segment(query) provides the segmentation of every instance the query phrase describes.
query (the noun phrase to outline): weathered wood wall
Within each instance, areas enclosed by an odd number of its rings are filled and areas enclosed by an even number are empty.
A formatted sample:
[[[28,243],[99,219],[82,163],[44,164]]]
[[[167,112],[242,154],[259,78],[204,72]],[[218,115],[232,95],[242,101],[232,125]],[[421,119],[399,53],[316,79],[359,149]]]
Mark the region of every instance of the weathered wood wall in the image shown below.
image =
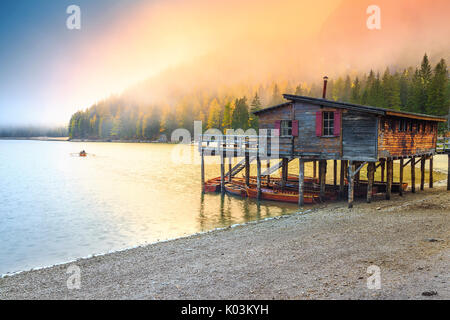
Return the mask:
[[[342,122],[343,146],[343,159],[347,160],[370,161],[377,161],[377,124],[378,118],[374,115],[351,111],[343,112]]]
[[[433,121],[417,121],[412,118],[412,131],[408,130],[399,132],[399,120],[402,118],[390,117],[382,117],[380,120],[380,124],[378,132],[378,149],[379,157],[385,158],[392,157],[403,157],[413,155],[418,155],[431,153],[435,152],[437,136],[437,127]],[[426,131],[418,130],[419,123],[426,124]]]
[[[299,132],[298,137],[294,137],[293,142],[291,138],[280,137],[280,154],[294,152],[294,155],[313,156],[320,158],[327,159],[331,158],[340,159],[341,155],[341,137],[316,137],[315,127],[316,111],[336,111],[336,109],[329,108],[323,109],[316,105],[301,103],[297,102],[260,114],[259,119],[259,125],[260,129],[275,129],[275,121],[280,120],[298,120]]]

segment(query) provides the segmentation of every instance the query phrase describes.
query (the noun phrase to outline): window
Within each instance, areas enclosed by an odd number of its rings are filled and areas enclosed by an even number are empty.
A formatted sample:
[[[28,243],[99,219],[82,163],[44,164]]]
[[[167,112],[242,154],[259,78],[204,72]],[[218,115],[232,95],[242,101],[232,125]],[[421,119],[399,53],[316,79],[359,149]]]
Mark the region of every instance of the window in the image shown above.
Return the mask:
[[[281,136],[292,136],[292,121],[288,120],[281,120],[280,128],[280,132]]]
[[[323,135],[326,136],[333,136],[334,134],[334,112],[323,112]]]

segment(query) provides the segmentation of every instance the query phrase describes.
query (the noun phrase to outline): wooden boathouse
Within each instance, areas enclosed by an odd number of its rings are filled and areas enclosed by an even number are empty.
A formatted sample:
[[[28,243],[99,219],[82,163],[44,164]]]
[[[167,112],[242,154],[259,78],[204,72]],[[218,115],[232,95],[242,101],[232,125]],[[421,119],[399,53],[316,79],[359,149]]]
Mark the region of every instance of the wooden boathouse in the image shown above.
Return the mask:
[[[314,162],[314,178],[318,189],[317,192],[321,201],[325,199],[328,188],[334,189],[340,198],[348,197],[348,207],[353,207],[355,187],[364,186],[367,201],[370,202],[374,193],[374,177],[376,170],[381,170],[380,190],[385,193],[386,199],[390,199],[393,188],[393,175],[394,161],[399,161],[399,186],[395,191],[402,195],[404,191],[403,176],[404,169],[409,165],[411,172],[411,192],[416,192],[415,166],[420,166],[420,189],[423,190],[425,183],[425,163],[429,161],[429,174],[427,178],[429,187],[433,188],[433,156],[437,153],[438,123],[446,121],[446,118],[341,102],[326,99],[326,79],[325,77],[323,99],[287,94],[283,95],[287,102],[255,112],[259,119],[259,135],[201,135],[199,141],[199,150],[202,161],[202,185],[205,185],[204,170],[204,156],[221,156],[221,176],[216,182],[220,183],[219,190],[224,193],[226,180],[230,182],[238,172],[245,169],[245,186],[250,186],[250,161],[256,161],[257,167],[256,185],[257,199],[261,199],[262,183],[270,181],[270,174],[281,168],[280,184],[282,189],[288,182],[288,163],[298,158],[299,164],[298,180],[296,183],[298,203],[302,207],[305,202],[305,188],[307,184],[305,174],[305,162]],[[327,160],[332,160],[334,165],[334,181],[332,186],[326,186]],[[279,160],[276,165],[262,172],[261,161],[273,158],[274,153]],[[360,180],[360,170],[367,165],[367,180]],[[243,157],[235,167],[231,166],[232,158]],[[229,157],[229,171],[225,173],[225,159]],[[341,162],[338,181],[337,161]],[[316,178],[317,165],[318,163],[318,177]]]

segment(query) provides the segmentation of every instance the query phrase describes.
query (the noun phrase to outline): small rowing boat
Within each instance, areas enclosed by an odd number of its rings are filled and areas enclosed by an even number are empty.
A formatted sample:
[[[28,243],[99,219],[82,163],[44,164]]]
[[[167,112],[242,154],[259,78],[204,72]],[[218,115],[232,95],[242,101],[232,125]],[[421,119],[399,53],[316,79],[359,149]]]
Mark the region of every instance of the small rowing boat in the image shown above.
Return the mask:
[[[230,194],[233,195],[241,197],[247,197],[247,192],[245,188],[239,185],[238,185],[231,183],[227,183],[223,186],[225,187],[225,191]]]
[[[260,200],[266,200],[283,202],[298,203],[299,198],[299,194],[295,192],[291,191],[277,191],[273,189],[261,188],[261,193]],[[311,204],[320,202],[319,195],[308,193],[304,193],[304,203]],[[258,193],[256,188],[247,187],[247,193],[248,197],[253,198],[257,198]]]

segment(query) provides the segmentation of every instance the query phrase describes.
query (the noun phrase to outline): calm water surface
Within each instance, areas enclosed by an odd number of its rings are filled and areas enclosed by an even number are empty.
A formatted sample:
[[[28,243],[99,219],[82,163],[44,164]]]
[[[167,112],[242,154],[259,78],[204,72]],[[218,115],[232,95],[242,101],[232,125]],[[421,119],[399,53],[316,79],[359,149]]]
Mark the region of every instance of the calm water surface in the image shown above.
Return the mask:
[[[242,199],[216,194],[201,195],[200,176],[200,166],[180,163],[171,159],[180,160],[191,154],[195,154],[195,147],[181,146],[181,154],[174,145],[152,144],[47,142],[39,141],[12,141],[0,140],[0,274],[46,266],[94,254],[99,254],[143,244],[177,237],[253,220],[295,212],[296,205],[265,202],[258,203],[251,199]],[[221,173],[217,165],[211,164],[206,167],[207,178],[217,176]],[[83,149],[96,156],[84,158],[70,156]]]

